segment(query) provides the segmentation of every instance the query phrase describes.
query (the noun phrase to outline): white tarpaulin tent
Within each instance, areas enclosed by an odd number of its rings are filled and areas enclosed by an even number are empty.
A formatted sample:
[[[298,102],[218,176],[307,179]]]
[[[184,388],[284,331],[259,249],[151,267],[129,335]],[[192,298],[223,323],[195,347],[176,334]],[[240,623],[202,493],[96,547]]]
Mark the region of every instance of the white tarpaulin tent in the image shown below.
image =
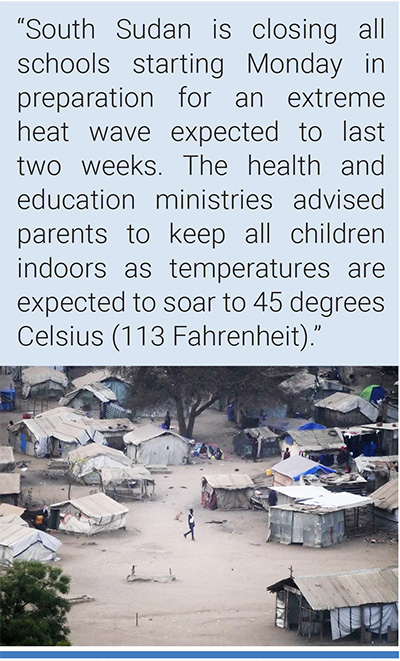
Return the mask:
[[[0,526],[0,564],[12,565],[14,560],[20,560],[48,562],[55,560],[57,551],[61,544],[57,538],[42,531],[13,523],[2,523]]]
[[[71,476],[86,483],[100,483],[100,479],[99,472],[106,468],[118,470],[131,465],[131,460],[126,457],[123,452],[114,449],[107,446],[92,443],[69,453],[67,459],[69,467],[69,472]]]
[[[50,510],[56,509],[60,509],[60,522],[59,529],[62,531],[88,535],[96,534],[102,532],[107,532],[123,528],[126,524],[125,519],[129,509],[114,500],[103,493],[98,493],[92,495],[57,503],[50,506]]]
[[[136,428],[123,437],[127,450],[127,455],[136,463],[147,465],[159,464],[160,465],[178,465],[184,463],[189,463],[190,457],[191,447],[194,446],[194,442],[171,430],[167,430],[152,424]]]

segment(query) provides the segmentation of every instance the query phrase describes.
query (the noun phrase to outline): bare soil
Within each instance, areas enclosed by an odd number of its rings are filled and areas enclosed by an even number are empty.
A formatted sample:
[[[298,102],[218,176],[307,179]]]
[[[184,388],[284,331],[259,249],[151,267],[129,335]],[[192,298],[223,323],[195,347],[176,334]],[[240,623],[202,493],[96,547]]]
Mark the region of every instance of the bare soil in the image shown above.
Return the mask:
[[[241,460],[232,453],[232,437],[236,430],[235,424],[227,421],[225,414],[209,409],[196,421],[195,440],[218,443],[226,452],[223,462],[195,458],[192,465],[172,467],[169,475],[156,475],[156,495],[152,500],[128,502],[127,528],[113,533],[82,537],[56,533],[62,542],[59,564],[71,578],[71,596],[88,595],[95,601],[73,605],[69,617],[72,644],[78,646],[264,646],[321,645],[319,638],[308,640],[274,626],[275,596],[266,591],[267,586],[288,575],[291,567],[295,576],[397,565],[397,543],[385,537],[362,537],[325,549],[315,549],[266,543],[266,511],[210,511],[202,508],[200,498],[200,480],[204,474],[240,471],[254,478],[265,476],[266,469],[276,462],[276,458],[254,462]],[[25,493],[31,489],[34,501],[48,504],[67,499],[68,483],[65,477],[48,470],[47,460],[21,456],[17,459],[28,459],[28,470],[22,474],[22,487]],[[136,565],[136,573],[158,577],[172,573],[177,579],[173,582],[126,582],[132,565]],[[196,520],[196,541],[182,535],[187,529],[187,513],[190,507],[194,508]],[[72,497],[90,494],[90,487],[72,485]],[[4,431],[10,415],[2,413],[0,417],[2,443],[7,442]],[[328,636],[323,644],[332,644]]]

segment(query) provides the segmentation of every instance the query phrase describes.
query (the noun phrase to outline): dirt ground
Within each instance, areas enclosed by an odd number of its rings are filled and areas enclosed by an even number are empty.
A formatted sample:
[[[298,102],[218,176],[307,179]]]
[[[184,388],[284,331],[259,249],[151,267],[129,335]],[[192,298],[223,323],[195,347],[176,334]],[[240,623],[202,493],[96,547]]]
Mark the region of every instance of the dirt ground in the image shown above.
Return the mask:
[[[232,454],[232,439],[237,425],[227,421],[225,414],[209,409],[199,418],[195,428],[195,440],[215,442],[225,450],[226,457],[222,462],[195,458],[192,465],[171,467],[171,474],[156,476],[156,494],[152,500],[125,503],[129,510],[126,530],[82,538],[57,532],[62,542],[59,564],[71,578],[71,596],[89,595],[94,601],[73,605],[69,617],[71,644],[78,646],[263,646],[321,645],[319,639],[308,640],[274,626],[275,596],[266,591],[267,586],[288,575],[292,566],[294,575],[328,573],[365,568],[393,566],[397,564],[397,543],[390,539],[361,537],[327,549],[315,549],[266,543],[266,511],[208,511],[200,503],[200,483],[202,475],[239,471],[253,478],[264,476],[267,468],[276,462],[276,457],[258,462],[244,461]],[[33,499],[50,504],[67,498],[68,482],[47,469],[47,460],[29,458],[28,469],[22,476],[22,489],[32,489]],[[134,563],[137,574],[156,576],[176,575],[176,581],[164,583],[146,582],[127,583],[126,578]],[[196,520],[196,541],[182,537],[187,528],[187,513],[190,507],[194,508]],[[73,485],[71,496],[76,497],[90,493],[90,487]],[[4,432],[10,414],[1,413],[1,443],[7,442]],[[328,636],[323,644],[332,644]]]

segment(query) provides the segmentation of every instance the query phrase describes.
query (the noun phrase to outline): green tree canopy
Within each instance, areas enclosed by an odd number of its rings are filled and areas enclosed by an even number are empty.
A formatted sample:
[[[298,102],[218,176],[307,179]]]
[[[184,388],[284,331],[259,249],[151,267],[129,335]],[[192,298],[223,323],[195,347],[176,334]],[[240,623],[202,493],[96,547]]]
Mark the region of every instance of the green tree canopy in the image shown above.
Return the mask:
[[[13,564],[0,578],[1,601],[0,606],[0,637],[2,646],[43,646],[66,645],[70,644],[67,637],[70,632],[67,621],[67,614],[70,609],[70,604],[62,595],[68,594],[70,578],[62,573],[62,569],[34,561],[21,561]]]
[[[222,397],[228,397],[232,400],[243,395],[256,398],[275,392],[277,383],[295,372],[295,368],[253,367],[194,367],[169,366],[165,367],[131,367],[119,368],[118,372],[133,386],[133,398],[135,405],[153,405],[165,403],[169,398],[175,402],[179,428],[179,432],[186,437],[192,437],[195,420],[201,413]]]

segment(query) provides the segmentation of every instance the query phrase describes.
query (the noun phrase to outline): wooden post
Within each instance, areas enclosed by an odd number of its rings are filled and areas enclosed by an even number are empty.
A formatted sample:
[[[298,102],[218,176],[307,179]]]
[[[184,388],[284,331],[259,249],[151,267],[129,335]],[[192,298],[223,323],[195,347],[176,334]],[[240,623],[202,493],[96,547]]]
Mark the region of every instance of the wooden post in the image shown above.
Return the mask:
[[[312,611],[310,608],[309,613],[309,639],[311,639],[311,635],[312,621]]]
[[[71,488],[72,484],[70,483],[69,482],[68,491],[68,500],[70,500],[71,492]]]
[[[138,627],[138,625],[139,617],[138,612],[136,612],[136,627]]]

